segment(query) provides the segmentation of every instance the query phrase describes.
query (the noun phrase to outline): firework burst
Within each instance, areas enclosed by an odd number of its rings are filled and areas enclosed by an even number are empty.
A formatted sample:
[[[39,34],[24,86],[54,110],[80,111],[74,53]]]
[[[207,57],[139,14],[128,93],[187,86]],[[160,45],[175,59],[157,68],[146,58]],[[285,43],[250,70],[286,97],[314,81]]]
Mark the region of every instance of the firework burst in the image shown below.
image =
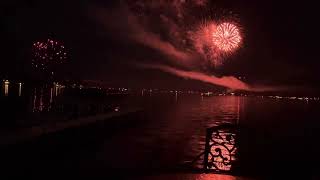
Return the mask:
[[[231,23],[227,22],[222,23],[218,25],[213,21],[205,21],[200,24],[195,32],[191,34],[191,38],[194,47],[197,52],[202,55],[202,57],[215,67],[217,67],[223,64],[223,61],[240,47],[242,39],[241,37],[239,28],[235,25]]]
[[[42,42],[40,41],[34,43],[32,49],[32,66],[37,69],[42,70],[47,70],[55,67],[56,66],[65,62],[67,58],[67,53],[63,43],[54,40],[48,39],[47,40]]]
[[[238,48],[241,41],[241,38],[239,30],[236,25],[226,22],[217,26],[216,30],[213,32],[212,39],[215,46],[219,49],[226,52],[230,52]]]

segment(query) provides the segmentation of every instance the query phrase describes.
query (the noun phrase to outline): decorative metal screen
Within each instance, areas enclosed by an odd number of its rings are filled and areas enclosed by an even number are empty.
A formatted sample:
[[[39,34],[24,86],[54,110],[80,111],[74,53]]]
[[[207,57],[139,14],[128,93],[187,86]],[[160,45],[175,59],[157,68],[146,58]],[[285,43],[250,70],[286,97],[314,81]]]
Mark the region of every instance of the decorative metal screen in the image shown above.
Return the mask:
[[[233,163],[237,160],[237,150],[238,150],[236,138],[237,134],[237,128],[233,125],[225,124],[227,125],[222,125],[215,127],[207,129],[206,142],[204,156],[204,170],[210,170],[220,172],[227,172],[232,171],[232,167]]]

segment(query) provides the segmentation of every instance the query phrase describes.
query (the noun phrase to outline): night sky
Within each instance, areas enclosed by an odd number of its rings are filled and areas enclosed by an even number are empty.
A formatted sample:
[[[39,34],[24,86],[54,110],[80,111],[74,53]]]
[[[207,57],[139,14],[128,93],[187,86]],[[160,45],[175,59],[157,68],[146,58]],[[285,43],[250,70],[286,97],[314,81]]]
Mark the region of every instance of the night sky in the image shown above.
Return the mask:
[[[100,0],[92,1],[58,0],[52,1],[38,0],[22,1],[14,0],[0,3],[1,9],[1,47],[2,55],[0,69],[0,76],[19,79],[27,72],[30,65],[31,47],[33,42],[44,39],[53,38],[64,42],[69,51],[70,59],[63,69],[68,78],[81,79],[100,80],[111,86],[170,88],[190,88],[195,89],[213,87],[210,85],[192,80],[187,80],[158,70],[141,68],[136,65],[137,63],[160,64],[172,65],[172,61],[168,61],[169,57],[155,49],[143,43],[130,39],[130,33],[140,33],[130,30],[131,26],[128,17],[134,15],[146,21],[148,30],[160,36],[162,40],[167,40],[176,45],[167,35],[166,29],[162,27],[159,18],[161,13],[174,20],[179,12],[175,12],[179,7],[167,9],[161,7],[138,9],[134,9],[133,1],[120,1]],[[191,8],[186,8],[183,13],[200,21],[207,16],[230,19],[234,18],[241,26],[244,37],[243,45],[235,54],[227,58],[223,66],[215,70],[206,70],[206,73],[210,72],[219,76],[229,75],[234,76],[245,76],[248,83],[314,89],[318,89],[320,77],[319,70],[320,66],[318,49],[319,35],[317,6],[303,1],[286,3],[274,0],[262,1],[225,1],[221,0],[215,1],[209,1],[204,5],[191,4],[206,1],[186,0],[182,3],[189,3]],[[188,19],[186,24],[195,24]],[[169,5],[175,1],[167,1]],[[155,7],[161,3],[155,3]]]

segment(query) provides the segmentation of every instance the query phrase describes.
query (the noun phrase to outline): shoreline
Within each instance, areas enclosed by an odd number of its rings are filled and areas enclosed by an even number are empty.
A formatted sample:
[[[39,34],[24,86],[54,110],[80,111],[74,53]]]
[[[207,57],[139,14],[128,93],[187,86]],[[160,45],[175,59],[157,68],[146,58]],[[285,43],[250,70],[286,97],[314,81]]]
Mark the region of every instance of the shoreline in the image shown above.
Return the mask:
[[[15,144],[21,142],[29,140],[45,135],[53,133],[56,133],[63,130],[71,128],[77,128],[91,124],[97,123],[98,122],[110,120],[131,114],[135,114],[140,112],[143,110],[138,108],[133,108],[135,109],[126,110],[118,112],[113,112],[101,114],[85,117],[74,119],[67,121],[58,121],[55,123],[46,123],[41,125],[23,128],[6,133],[0,136],[0,146]]]

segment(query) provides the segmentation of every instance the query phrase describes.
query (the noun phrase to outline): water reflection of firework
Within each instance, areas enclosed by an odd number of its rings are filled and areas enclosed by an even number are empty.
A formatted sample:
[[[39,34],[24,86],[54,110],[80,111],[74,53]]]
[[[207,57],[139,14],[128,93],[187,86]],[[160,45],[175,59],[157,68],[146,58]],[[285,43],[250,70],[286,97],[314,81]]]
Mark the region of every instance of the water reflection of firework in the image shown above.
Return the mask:
[[[36,42],[33,44],[32,53],[32,66],[37,69],[42,70],[46,70],[54,68],[57,65],[61,64],[65,62],[67,58],[67,53],[63,43],[54,40],[48,39],[46,40],[48,41],[40,41]]]

